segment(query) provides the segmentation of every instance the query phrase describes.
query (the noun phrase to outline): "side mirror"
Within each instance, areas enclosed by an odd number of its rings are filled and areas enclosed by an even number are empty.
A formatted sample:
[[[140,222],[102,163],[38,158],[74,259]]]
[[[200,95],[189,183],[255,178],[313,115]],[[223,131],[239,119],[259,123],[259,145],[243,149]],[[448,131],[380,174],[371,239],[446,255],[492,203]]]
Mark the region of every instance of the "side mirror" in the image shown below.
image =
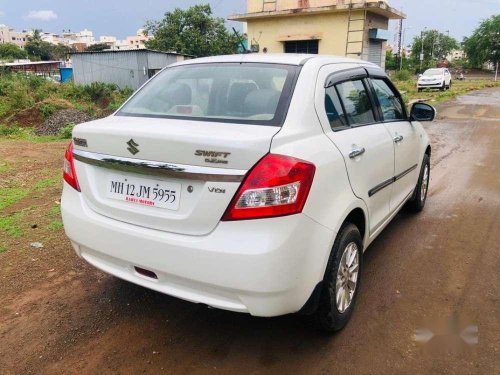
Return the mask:
[[[418,78],[422,77],[424,75],[422,74],[418,74]]]
[[[414,103],[411,109],[410,116],[410,120],[413,121],[433,121],[436,115],[436,111],[435,108],[428,104],[424,103]]]

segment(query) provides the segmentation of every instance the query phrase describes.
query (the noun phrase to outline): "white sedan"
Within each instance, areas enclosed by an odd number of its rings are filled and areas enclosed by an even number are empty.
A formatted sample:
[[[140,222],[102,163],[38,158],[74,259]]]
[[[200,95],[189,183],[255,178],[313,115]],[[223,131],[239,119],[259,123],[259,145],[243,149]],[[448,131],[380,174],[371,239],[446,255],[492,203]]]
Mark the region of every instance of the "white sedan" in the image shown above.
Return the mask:
[[[363,270],[363,253],[406,203],[415,211],[423,210],[428,191],[431,150],[428,137],[419,121],[431,121],[436,113],[431,106],[418,102],[408,114],[400,94],[382,69],[370,63],[346,58],[305,55],[265,55],[252,54],[195,59],[169,66],[143,86],[113,116],[77,126],[65,156],[62,213],[66,233],[78,255],[97,268],[123,279],[172,296],[218,308],[266,317],[298,312],[309,315],[321,330],[334,331],[343,328],[352,314]]]
[[[427,88],[432,89],[439,89],[444,91],[446,89],[450,89],[452,85],[452,78],[450,73],[447,68],[434,68],[430,69],[427,69],[423,74],[419,76],[417,83],[417,87],[418,91],[420,91]]]

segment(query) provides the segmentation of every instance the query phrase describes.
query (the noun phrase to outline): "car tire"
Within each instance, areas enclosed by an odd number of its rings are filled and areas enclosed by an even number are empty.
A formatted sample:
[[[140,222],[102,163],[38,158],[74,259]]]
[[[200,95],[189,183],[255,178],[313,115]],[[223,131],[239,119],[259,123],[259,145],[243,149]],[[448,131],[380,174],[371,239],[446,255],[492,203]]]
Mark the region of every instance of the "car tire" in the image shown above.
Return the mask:
[[[409,202],[408,206],[412,211],[417,212],[421,212],[425,205],[428,192],[429,183],[430,179],[430,160],[429,155],[425,154],[422,165],[419,177],[413,196]]]
[[[351,317],[354,307],[359,288],[361,278],[363,245],[361,235],[359,229],[354,225],[350,223],[346,223],[341,228],[336,238],[329,258],[322,285],[322,288],[317,309],[310,317],[310,319],[315,328],[323,332],[332,333],[340,330],[345,327]],[[354,258],[348,259],[353,252],[357,253]]]
[[[440,88],[441,91],[445,91],[446,87],[445,81],[443,81],[442,86]]]
[[[422,91],[422,88],[417,88],[417,91],[420,92]]]

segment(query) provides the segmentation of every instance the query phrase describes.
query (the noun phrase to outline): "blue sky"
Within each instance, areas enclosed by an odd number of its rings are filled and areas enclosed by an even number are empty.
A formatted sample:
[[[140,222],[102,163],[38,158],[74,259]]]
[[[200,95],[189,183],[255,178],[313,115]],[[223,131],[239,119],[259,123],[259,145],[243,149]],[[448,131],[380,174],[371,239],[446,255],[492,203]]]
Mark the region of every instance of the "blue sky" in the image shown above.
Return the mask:
[[[245,0],[211,0],[207,1],[185,0],[121,0],[117,1],[103,0],[24,0],[20,1],[6,0],[0,0],[0,23],[6,24],[17,29],[26,29],[39,28],[45,31],[61,32],[63,29],[77,31],[87,28],[93,31],[95,36],[106,35],[114,35],[120,38],[135,34],[136,30],[143,25],[147,20],[160,18],[167,11],[178,7],[185,8],[195,4],[210,2],[217,16],[224,17],[234,13],[241,13],[245,11]],[[414,35],[418,34],[423,27],[436,28],[444,32],[449,29],[450,35],[460,40],[471,33],[481,19],[500,13],[500,0],[390,0],[391,6],[401,9],[409,16],[405,23],[405,27],[409,27],[406,40],[409,42]]]

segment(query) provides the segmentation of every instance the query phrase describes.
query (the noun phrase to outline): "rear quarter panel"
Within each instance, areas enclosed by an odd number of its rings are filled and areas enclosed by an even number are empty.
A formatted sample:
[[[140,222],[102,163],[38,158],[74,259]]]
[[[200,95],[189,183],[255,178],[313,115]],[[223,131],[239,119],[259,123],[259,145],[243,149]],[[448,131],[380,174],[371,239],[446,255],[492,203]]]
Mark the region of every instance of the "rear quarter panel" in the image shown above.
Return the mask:
[[[335,237],[348,214],[355,208],[362,208],[366,215],[366,208],[363,202],[353,194],[351,189],[342,155],[325,134],[317,115],[314,102],[317,91],[325,90],[316,84],[320,66],[307,63],[303,68],[298,80],[285,123],[280,132],[274,136],[271,146],[271,153],[288,155],[314,163],[316,170],[312,187],[303,212],[319,224],[328,228],[333,231],[330,247],[326,249],[307,249],[316,256],[323,266],[322,273],[324,271]]]

